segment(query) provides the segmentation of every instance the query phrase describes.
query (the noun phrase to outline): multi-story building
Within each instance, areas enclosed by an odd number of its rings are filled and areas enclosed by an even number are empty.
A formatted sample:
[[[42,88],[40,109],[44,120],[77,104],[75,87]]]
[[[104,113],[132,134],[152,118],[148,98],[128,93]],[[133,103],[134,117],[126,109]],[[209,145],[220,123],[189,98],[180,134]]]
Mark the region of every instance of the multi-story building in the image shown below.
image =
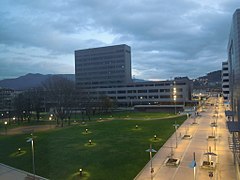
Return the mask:
[[[8,112],[13,110],[13,105],[12,107],[14,95],[14,90],[5,88],[0,88],[0,112]]]
[[[100,87],[101,86],[106,86],[126,84],[131,82],[131,48],[125,44],[121,45],[95,48],[80,50],[75,50],[75,72],[76,86],[79,88],[87,88],[87,89]]]
[[[228,125],[230,132],[232,132],[233,150],[236,167],[238,173],[238,177],[240,180],[240,145],[239,147],[240,141],[240,88],[240,9],[238,9],[234,12],[232,22],[229,39],[227,52],[228,51],[229,76],[229,89],[230,101],[231,111],[227,114],[232,118],[229,118]]]
[[[170,81],[157,81],[133,82],[131,76],[131,51],[129,46],[125,45],[118,45],[116,46],[112,46],[80,50],[75,51],[75,61],[76,87],[84,91],[85,95],[96,101],[102,97],[107,96],[121,106],[148,105],[168,105],[172,106],[174,104],[182,107],[191,100],[192,82],[187,78],[176,78]]]
[[[191,81],[187,78],[177,78],[172,81],[150,81],[134,83],[130,83],[125,85],[111,86],[101,87],[94,89],[89,89],[86,93],[91,95],[95,100],[102,96],[107,96],[111,99],[117,101],[119,105],[125,106],[142,105],[171,105],[175,104],[182,107],[187,103],[188,103],[191,98]]]
[[[224,100],[224,102],[228,104],[229,100],[229,73],[228,62],[226,61],[227,62],[222,62],[222,92]]]

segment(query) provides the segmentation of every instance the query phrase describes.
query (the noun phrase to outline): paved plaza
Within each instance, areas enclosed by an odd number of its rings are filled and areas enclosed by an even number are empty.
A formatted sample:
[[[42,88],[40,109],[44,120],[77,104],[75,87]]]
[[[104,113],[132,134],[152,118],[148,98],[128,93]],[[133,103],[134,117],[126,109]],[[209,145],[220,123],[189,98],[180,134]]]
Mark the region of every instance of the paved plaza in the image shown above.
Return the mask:
[[[194,180],[194,168],[190,167],[193,160],[193,155],[195,151],[196,168],[195,169],[195,180],[206,180],[210,179],[215,180],[237,180],[234,163],[233,156],[228,144],[231,143],[231,136],[226,126],[225,109],[220,98],[218,103],[217,98],[209,98],[209,105],[200,112],[200,116],[196,118],[189,118],[177,129],[177,137],[175,133],[172,136],[155,155],[152,160],[152,168],[155,170],[151,174],[151,162],[149,162],[135,178],[135,180],[145,180],[149,179],[160,180]],[[167,158],[178,160],[180,160],[180,164],[175,166],[170,164],[166,165]],[[185,134],[193,136],[189,139],[184,139],[182,138]],[[212,126],[214,122],[218,125],[216,127]],[[207,162],[212,163],[208,166]],[[211,105],[212,102],[215,105]],[[220,104],[217,107],[216,104]],[[195,120],[197,124],[194,124]],[[175,143],[177,138],[177,144]]]
[[[35,177],[33,174],[32,174],[25,171],[20,170],[6,165],[0,163],[0,180],[34,180],[32,179],[39,180],[47,180],[47,179],[36,175]]]

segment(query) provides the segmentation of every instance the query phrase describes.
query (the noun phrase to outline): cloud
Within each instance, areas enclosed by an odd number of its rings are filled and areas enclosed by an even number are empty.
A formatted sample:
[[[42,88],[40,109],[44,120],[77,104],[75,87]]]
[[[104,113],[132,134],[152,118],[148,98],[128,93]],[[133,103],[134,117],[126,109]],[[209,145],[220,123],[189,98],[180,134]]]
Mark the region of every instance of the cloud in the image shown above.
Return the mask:
[[[74,50],[102,46],[126,43],[132,47],[132,62],[133,73],[137,78],[150,79],[168,79],[175,76],[187,76],[194,78],[207,73],[221,68],[221,62],[226,60],[227,55],[226,50],[232,15],[239,4],[239,0],[204,0],[200,1],[194,0],[171,0],[167,1],[159,0],[136,0],[130,1],[124,0],[120,1],[74,0],[66,1],[62,0],[50,1],[31,1],[21,0],[17,1],[10,0],[6,1],[1,1],[0,20],[1,25],[0,32],[0,46],[5,48],[0,51],[0,66],[2,71],[0,71],[0,79],[9,76],[17,76],[22,73],[36,72],[43,73],[74,73]],[[7,71],[10,65],[12,68],[11,72]],[[38,69],[32,68],[38,64]],[[44,64],[48,65],[44,69]]]

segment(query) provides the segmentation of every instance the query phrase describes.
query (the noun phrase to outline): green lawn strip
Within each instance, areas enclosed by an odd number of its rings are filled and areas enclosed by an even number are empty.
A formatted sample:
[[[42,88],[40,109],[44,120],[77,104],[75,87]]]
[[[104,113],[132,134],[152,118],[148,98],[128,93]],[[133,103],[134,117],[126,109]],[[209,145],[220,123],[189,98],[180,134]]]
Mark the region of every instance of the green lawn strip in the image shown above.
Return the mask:
[[[39,175],[52,179],[77,179],[77,171],[81,168],[88,173],[89,179],[133,179],[149,160],[149,154],[145,150],[149,148],[149,144],[152,143],[154,149],[158,150],[171,135],[174,131],[173,124],[176,119],[178,124],[180,124],[187,118],[184,116],[163,120],[146,121],[140,120],[132,121],[124,120],[120,120],[101,122],[96,122],[88,123],[87,126],[76,126],[43,132],[34,134],[36,136],[35,143],[35,151],[36,173]],[[31,172],[32,172],[31,149],[31,144],[26,142],[27,135],[18,135],[14,136],[0,136],[0,145],[1,149],[0,154],[0,162]],[[27,152],[20,156],[11,156],[12,153],[17,152],[17,148],[21,146]],[[151,142],[150,139],[156,134],[162,141]],[[85,146],[90,138],[95,145],[93,147]],[[136,122],[141,129],[137,131],[134,130]],[[85,130],[87,127],[91,133],[87,134],[82,134]]]
[[[129,111],[125,111],[123,112],[119,112],[109,113],[101,115],[96,116],[98,117],[105,118],[159,118],[168,117],[170,115],[174,115],[169,113],[155,112],[141,112]]]

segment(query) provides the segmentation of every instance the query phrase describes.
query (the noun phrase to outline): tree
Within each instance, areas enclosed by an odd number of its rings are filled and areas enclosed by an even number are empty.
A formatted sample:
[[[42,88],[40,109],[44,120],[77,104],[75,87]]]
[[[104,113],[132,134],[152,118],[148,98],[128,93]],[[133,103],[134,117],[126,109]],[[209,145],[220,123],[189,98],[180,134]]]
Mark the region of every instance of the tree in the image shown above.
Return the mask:
[[[75,105],[75,96],[76,92],[75,89],[74,82],[59,76],[51,76],[47,81],[43,83],[44,91],[46,92],[46,96],[45,98],[48,103],[48,104],[53,110],[53,112],[56,118],[61,120],[61,127],[63,127],[64,119],[68,118],[68,123],[70,126],[70,118],[72,111],[72,110]]]
[[[102,112],[106,112],[106,113],[114,107],[114,103],[112,99],[111,99],[107,96],[101,96],[100,99],[100,104],[102,111]]]
[[[14,107],[15,113],[17,117],[18,123],[20,123],[20,119],[22,121],[24,120],[28,120],[26,121],[30,122],[31,116],[31,112],[32,108],[30,100],[30,98],[26,92],[25,92],[18,94],[14,99]]]
[[[31,89],[26,92],[27,96],[31,97],[30,98],[31,110],[34,111],[35,111],[36,115],[36,120],[39,121],[40,119],[40,113],[42,110],[43,94],[42,88],[34,88],[32,89]]]

